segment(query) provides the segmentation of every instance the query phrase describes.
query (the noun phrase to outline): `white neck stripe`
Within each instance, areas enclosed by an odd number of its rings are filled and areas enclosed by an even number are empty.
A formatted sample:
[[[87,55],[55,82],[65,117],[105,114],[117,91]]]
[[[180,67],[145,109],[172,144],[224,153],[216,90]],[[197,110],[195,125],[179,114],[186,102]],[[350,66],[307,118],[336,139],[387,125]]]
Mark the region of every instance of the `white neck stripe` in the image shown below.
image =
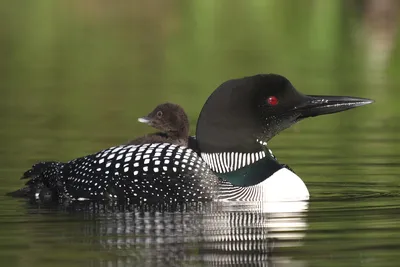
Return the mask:
[[[201,153],[202,158],[210,167],[214,171],[220,173],[225,173],[235,171],[239,169],[252,164],[266,157],[265,151],[258,151],[260,152],[246,153],[233,152],[211,153]]]

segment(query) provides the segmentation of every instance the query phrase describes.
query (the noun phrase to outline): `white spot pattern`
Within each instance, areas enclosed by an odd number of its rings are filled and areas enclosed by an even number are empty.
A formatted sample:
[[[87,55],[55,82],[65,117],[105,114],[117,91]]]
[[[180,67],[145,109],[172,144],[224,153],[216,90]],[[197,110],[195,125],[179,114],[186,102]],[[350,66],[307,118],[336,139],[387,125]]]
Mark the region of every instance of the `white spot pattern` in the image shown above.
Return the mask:
[[[167,202],[182,201],[187,202],[211,199],[216,192],[218,180],[204,161],[191,149],[171,144],[159,144],[127,145],[109,148],[92,155],[69,161],[68,174],[64,186],[65,196],[71,199],[89,199],[120,198],[143,202],[152,201]]]

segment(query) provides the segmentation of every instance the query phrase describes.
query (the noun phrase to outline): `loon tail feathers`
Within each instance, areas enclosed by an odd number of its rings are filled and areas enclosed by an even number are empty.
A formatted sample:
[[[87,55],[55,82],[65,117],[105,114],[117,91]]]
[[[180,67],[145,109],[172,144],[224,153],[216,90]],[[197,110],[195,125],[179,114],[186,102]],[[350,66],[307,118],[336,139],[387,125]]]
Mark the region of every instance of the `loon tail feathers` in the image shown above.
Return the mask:
[[[51,162],[41,162],[34,165],[27,171],[23,175],[20,179],[30,179],[26,182],[24,187],[19,190],[12,192],[6,194],[13,197],[28,197],[39,198],[42,194],[49,195],[49,192],[55,192],[52,195],[56,196],[59,191],[62,184],[62,174],[63,168],[65,164],[60,162]]]

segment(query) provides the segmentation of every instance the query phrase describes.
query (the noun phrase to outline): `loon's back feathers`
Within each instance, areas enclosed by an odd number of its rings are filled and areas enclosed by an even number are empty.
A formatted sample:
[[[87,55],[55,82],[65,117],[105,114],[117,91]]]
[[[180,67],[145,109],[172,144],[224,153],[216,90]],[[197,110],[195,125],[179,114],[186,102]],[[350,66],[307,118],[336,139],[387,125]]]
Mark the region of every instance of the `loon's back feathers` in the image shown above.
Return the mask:
[[[23,175],[24,180],[30,178],[26,185],[30,190],[25,189],[25,193],[32,197],[36,197],[42,188],[48,189],[54,194],[70,200],[106,200],[110,199],[123,200],[130,200],[134,202],[162,202],[166,203],[210,200],[219,180],[195,152],[188,148],[166,143],[157,143],[155,144],[133,145],[123,145],[106,149],[94,154],[72,160],[68,163],[50,162],[43,162],[36,164]]]

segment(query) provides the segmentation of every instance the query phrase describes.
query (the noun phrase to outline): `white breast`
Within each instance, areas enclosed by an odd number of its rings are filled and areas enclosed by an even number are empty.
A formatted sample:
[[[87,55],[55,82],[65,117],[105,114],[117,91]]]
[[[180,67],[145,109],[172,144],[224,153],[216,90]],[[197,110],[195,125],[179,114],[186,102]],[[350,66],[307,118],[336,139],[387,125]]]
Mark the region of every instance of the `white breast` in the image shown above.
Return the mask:
[[[300,177],[291,171],[285,168],[282,168],[273,174],[273,175],[254,187],[259,187],[262,192],[262,200],[270,202],[271,201],[293,201],[308,200],[310,195],[308,190],[305,184]]]
[[[219,194],[218,201],[248,201],[252,202],[255,201],[260,203],[285,202],[300,202],[309,200],[309,193],[307,188],[301,178],[291,171],[285,168],[282,168],[260,183],[256,185],[245,187],[234,186],[228,182],[223,182],[219,187]]]

